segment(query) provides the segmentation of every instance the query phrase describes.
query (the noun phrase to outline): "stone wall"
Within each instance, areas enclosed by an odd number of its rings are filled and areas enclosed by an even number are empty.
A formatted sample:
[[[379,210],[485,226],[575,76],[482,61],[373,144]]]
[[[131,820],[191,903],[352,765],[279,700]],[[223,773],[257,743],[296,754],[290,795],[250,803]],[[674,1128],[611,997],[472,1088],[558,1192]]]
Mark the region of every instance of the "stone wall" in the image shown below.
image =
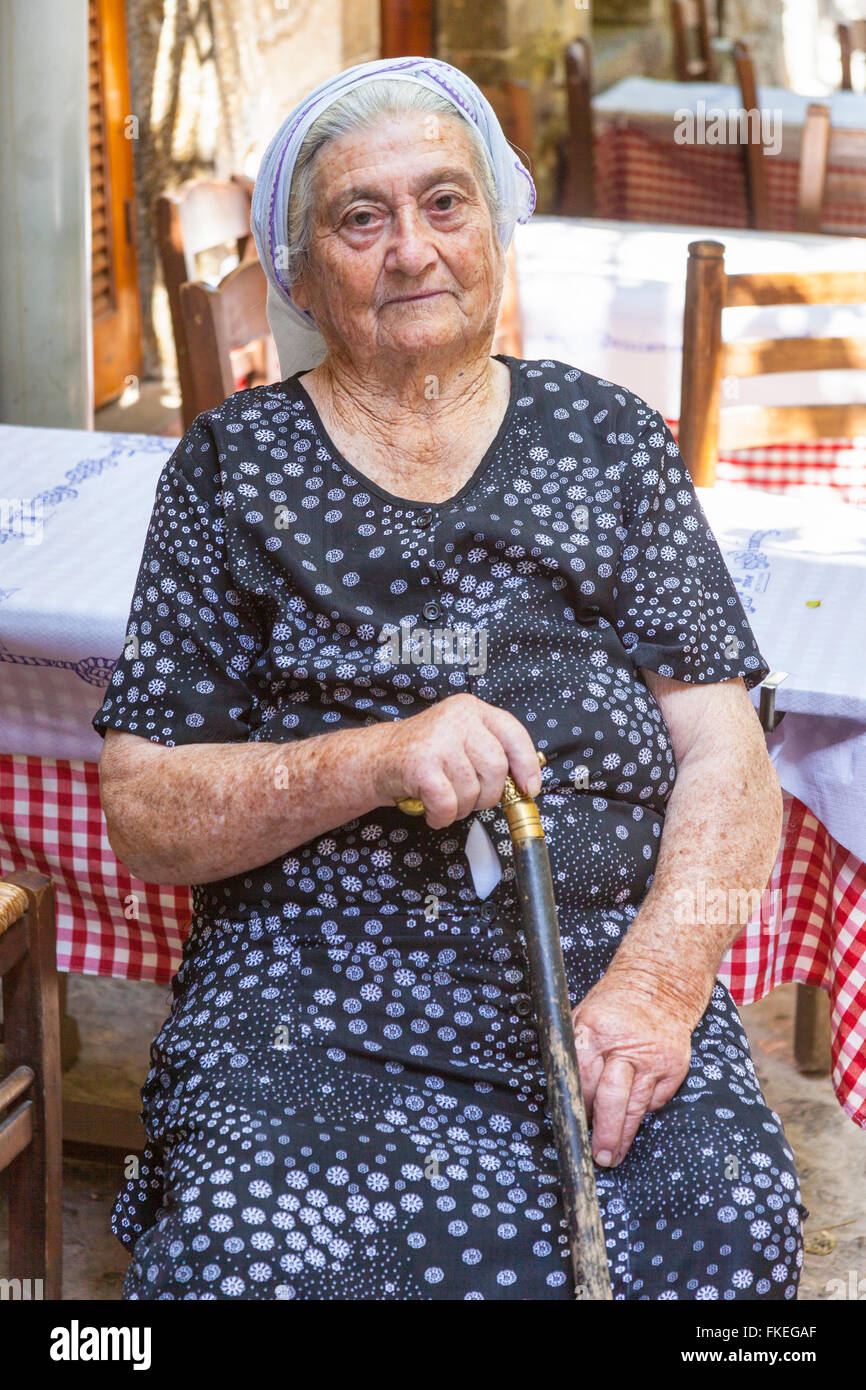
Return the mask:
[[[285,114],[307,90],[340,68],[379,56],[379,0],[126,0],[132,112],[139,120],[134,150],[145,374],[174,373],[174,351],[166,300],[155,265],[151,207],[158,193],[202,173],[225,177],[238,170],[254,176],[262,151]],[[565,129],[564,44],[590,32],[590,2],[597,91],[630,74],[672,77],[669,0],[437,0],[437,56],[460,67],[482,85],[512,78],[528,81],[532,95],[536,147],[532,170],[541,212],[554,210],[557,141]],[[839,83],[835,22],[855,14],[863,0],[725,0],[725,34],[750,42],[760,85],[793,85],[803,90],[828,90]]]
[[[596,90],[600,90],[625,76],[638,74],[664,78],[674,77],[673,44],[669,0],[593,0],[593,40],[596,53]],[[723,34],[728,38],[745,40],[750,47],[759,85],[788,85],[786,27],[790,28],[789,12],[794,9],[817,9],[819,4],[832,4],[835,0],[724,0]],[[731,83],[736,80],[731,59],[720,58],[720,80]]]
[[[145,376],[174,375],[174,349],[166,298],[158,273],[153,236],[153,203],[158,194],[192,177],[208,174],[227,179],[235,171],[254,175],[263,150],[288,111],[313,86],[344,67],[379,55],[378,0],[126,0],[127,36],[132,108],[139,121],[134,151],[138,221],[139,278],[141,287]]]
[[[788,86],[788,77],[785,58],[784,21],[785,0],[724,0],[724,35],[732,40],[741,39],[747,44],[754,64],[756,81],[759,91],[762,86]]]
[[[439,0],[437,7],[437,56],[461,68],[481,86],[511,79],[527,80],[531,91],[535,134],[535,157],[531,170],[538,191],[538,211],[553,211],[556,164],[556,145],[565,128],[564,48],[568,41],[589,33],[590,9],[570,0],[476,0]]]

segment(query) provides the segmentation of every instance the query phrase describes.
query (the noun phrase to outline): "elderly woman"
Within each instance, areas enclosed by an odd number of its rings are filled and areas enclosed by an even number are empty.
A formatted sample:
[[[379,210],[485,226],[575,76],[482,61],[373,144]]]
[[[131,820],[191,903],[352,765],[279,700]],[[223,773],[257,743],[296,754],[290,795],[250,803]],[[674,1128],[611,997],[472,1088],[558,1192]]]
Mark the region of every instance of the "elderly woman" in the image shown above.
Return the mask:
[[[747,691],[768,673],[683,463],[660,414],[629,392],[562,362],[491,355],[509,239],[534,206],[533,186],[476,86],[446,63],[410,58],[352,68],[310,94],[274,137],[256,184],[254,223],[285,380],[236,394],[195,421],[163,471],[132,607],[129,639],[94,725],[104,733],[103,799],[113,847],[136,874],[156,883],[193,885],[194,916],[142,1097],[149,1148],[116,1203],[113,1230],[131,1252],[126,1299],[567,1299],[573,1296],[561,1199],[501,796],[506,772],[538,799],[550,850],[613,1291],[617,1299],[780,1299],[796,1297],[803,1215],[791,1150],[761,1094],[738,1015],[716,969],[742,922],[699,905],[763,890],[779,846],[781,795]],[[408,820],[394,802],[421,797],[426,819]]]

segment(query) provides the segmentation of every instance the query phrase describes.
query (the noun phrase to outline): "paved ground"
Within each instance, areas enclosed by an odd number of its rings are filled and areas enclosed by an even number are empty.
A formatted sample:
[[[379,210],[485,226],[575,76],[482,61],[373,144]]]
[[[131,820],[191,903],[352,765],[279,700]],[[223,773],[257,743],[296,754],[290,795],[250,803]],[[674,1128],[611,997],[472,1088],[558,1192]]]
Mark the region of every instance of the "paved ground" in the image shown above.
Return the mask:
[[[780,1113],[796,1155],[808,1209],[807,1236],[811,1241],[827,1230],[829,1254],[807,1254],[800,1296],[802,1300],[828,1299],[864,1280],[860,1297],[866,1297],[866,1135],[845,1116],[835,1099],[828,1077],[802,1077],[795,1069],[792,1052],[793,987],[786,987],[743,1011],[759,1076],[769,1103]],[[138,1108],[138,1092],[147,1070],[149,1044],[168,1012],[170,997],[167,987],[71,976],[68,1006],[78,1019],[82,1037],[82,1055],[63,1081],[68,1097]],[[126,1252],[110,1233],[108,1219],[114,1197],[124,1178],[120,1160],[67,1158],[64,1167],[64,1297],[94,1300],[118,1300],[127,1259]],[[0,1267],[5,1262],[0,1239]]]
[[[177,391],[158,380],[143,380],[137,388],[126,393],[117,400],[109,403],[96,412],[94,427],[98,432],[143,433],[179,437],[183,434],[179,398]]]

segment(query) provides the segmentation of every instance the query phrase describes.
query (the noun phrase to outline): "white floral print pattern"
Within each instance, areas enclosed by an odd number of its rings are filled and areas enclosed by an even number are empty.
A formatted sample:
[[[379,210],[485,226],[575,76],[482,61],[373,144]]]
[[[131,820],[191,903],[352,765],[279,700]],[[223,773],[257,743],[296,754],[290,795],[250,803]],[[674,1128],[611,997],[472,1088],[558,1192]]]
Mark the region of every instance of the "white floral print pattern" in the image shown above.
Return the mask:
[[[571,998],[576,1002],[605,971],[651,883],[676,765],[666,725],[638,667],[686,681],[761,680],[768,672],[674,442],[658,413],[628,392],[560,362],[504,358],[513,378],[509,408],[485,458],[456,497],[437,505],[402,501],[365,479],[334,448],[299,378],[237,394],[195,421],[162,474],[133,602],[127,643],[95,722],[165,743],[294,739],[411,715],[452,693],[466,690],[517,715],[548,758],[539,804],[549,845]],[[193,888],[194,917],[142,1097],[149,1144],[140,1174],[119,1193],[112,1228],[131,1252],[126,1299],[569,1299],[573,1292],[505,821],[498,809],[480,814],[502,859],[503,877],[487,900],[477,899],[465,853],[466,823],[437,831],[380,807],[251,872]],[[794,1163],[778,1118],[765,1106],[731,996],[719,984],[694,1036],[691,1070],[675,1098],[644,1122],[624,1163],[596,1174],[615,1298],[644,1299],[795,1298],[802,1256],[800,1200]],[[406,624],[486,632],[486,669],[458,663],[387,664],[381,636]]]

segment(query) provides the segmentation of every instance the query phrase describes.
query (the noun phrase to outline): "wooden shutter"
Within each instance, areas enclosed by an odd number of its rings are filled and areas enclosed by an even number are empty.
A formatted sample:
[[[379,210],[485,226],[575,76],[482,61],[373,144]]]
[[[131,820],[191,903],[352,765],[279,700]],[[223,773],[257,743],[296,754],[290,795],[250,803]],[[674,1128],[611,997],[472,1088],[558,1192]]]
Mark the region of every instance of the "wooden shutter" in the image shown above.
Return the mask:
[[[380,0],[380,56],[384,58],[408,56],[435,56],[435,26],[433,0]]]
[[[109,212],[110,207],[106,120],[104,95],[102,46],[97,1],[90,0],[89,11],[89,123],[92,238],[92,292],[93,314],[95,322],[116,310],[116,288],[112,252],[112,230]]]
[[[139,375],[141,368],[141,327],[135,234],[133,150],[129,84],[127,66],[124,0],[89,0],[89,123],[91,195],[93,348],[94,356],[94,404],[96,408],[121,394],[129,377]]]

